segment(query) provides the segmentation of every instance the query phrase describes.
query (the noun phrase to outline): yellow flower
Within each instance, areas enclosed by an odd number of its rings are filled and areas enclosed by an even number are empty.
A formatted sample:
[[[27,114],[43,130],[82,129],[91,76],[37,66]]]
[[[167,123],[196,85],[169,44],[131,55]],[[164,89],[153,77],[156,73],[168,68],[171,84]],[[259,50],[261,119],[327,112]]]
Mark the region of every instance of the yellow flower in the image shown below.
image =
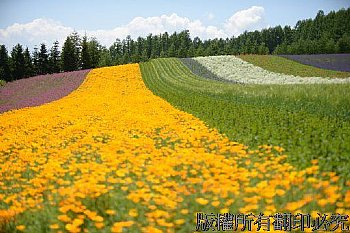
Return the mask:
[[[285,194],[285,190],[281,189],[277,189],[276,192],[277,195],[282,196]]]
[[[104,227],[104,223],[102,222],[96,222],[95,224],[96,228],[101,229]]]
[[[50,229],[59,229],[59,225],[57,224],[52,224],[51,226],[50,224]]]
[[[188,209],[183,209],[179,212],[182,214],[184,214],[184,215],[189,213]]]
[[[208,204],[209,201],[203,198],[196,198],[196,202],[202,205],[204,205]]]
[[[298,209],[299,209],[306,204],[305,203],[302,199],[301,201],[292,202],[288,203],[287,204],[285,208],[289,211],[293,212]]]
[[[220,213],[224,214],[225,213],[229,213],[229,209],[228,208],[224,208],[220,210]]]
[[[93,221],[98,222],[103,222],[104,218],[103,220],[103,217],[99,216],[94,216],[92,219]]]
[[[70,232],[73,233],[77,233],[81,231],[79,227],[72,224],[66,224],[65,229]]]
[[[214,201],[210,204],[215,207],[216,207],[220,205],[220,202],[218,201]]]
[[[117,222],[113,224],[111,231],[114,233],[121,232],[123,231],[123,227],[129,227],[133,225],[135,223],[132,221],[128,221],[124,222]]]
[[[317,201],[318,205],[322,207],[326,206],[328,204],[328,200],[326,199],[321,199]]]
[[[71,222],[71,218],[66,215],[60,215],[56,218],[59,220],[63,222]]]
[[[79,219],[74,219],[72,223],[72,225],[77,226],[77,227],[83,224],[85,222],[83,220],[78,218]]]
[[[185,220],[183,219],[179,219],[175,220],[175,222],[176,225],[181,225],[185,223]]]
[[[131,211],[130,209],[128,213],[129,215],[129,216],[133,217],[137,217],[138,215],[138,213],[136,209],[131,209]]]
[[[115,211],[113,210],[107,209],[109,210],[104,211],[107,213],[105,214],[111,215],[115,215]]]
[[[20,231],[23,231],[26,227],[23,225],[19,225],[15,227],[17,228],[16,229]]]

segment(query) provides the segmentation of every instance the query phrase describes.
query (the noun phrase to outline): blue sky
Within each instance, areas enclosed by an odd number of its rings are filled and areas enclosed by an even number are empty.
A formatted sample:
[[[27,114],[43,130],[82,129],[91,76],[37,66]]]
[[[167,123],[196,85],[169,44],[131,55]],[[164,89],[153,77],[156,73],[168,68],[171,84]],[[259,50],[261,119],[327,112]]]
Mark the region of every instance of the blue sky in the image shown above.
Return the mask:
[[[73,30],[95,37],[108,46],[118,37],[124,38],[128,33],[133,37],[142,36],[152,33],[159,33],[165,31],[181,30],[187,28],[193,31],[192,35],[204,38],[222,37],[237,35],[246,30],[260,29],[268,26],[283,25],[290,25],[294,26],[299,19],[313,18],[321,8],[326,13],[332,10],[337,10],[350,7],[350,0],[311,0],[281,1],[269,0],[265,1],[251,0],[151,0],[144,1],[138,0],[109,1],[67,0],[56,1],[52,0],[38,0],[34,1],[26,0],[0,0],[0,42],[10,47],[19,42],[30,47],[43,42],[51,44],[56,39],[61,41]]]

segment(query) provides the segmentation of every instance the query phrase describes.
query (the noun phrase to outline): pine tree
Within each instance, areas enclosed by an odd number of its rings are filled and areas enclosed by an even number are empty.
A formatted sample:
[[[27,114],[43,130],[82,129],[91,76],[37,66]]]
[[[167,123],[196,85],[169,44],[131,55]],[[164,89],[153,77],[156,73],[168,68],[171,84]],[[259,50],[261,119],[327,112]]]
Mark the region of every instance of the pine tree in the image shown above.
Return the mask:
[[[22,45],[18,44],[12,49],[11,54],[11,66],[12,80],[16,80],[21,79],[25,77],[25,62]]]
[[[83,38],[82,42],[81,59],[81,63],[82,69],[88,69],[92,67],[91,60],[89,45],[87,39],[86,34]]]
[[[68,36],[65,41],[62,50],[62,69],[65,71],[73,71],[78,69],[78,56],[77,58],[75,47],[72,41],[70,36]]]
[[[81,40],[78,33],[75,30],[70,36],[72,42],[74,47],[74,56],[77,68],[74,70],[77,70],[81,68],[81,49],[82,51],[81,44]]]
[[[176,44],[172,43],[169,48],[168,52],[168,56],[171,57],[175,57],[176,55],[175,45]]]
[[[32,57],[33,67],[33,75],[35,75],[39,74],[39,52],[37,47],[35,45]]]
[[[96,38],[91,38],[89,42],[88,41],[88,46],[90,55],[91,63],[91,68],[96,68],[98,66],[101,55],[101,46],[98,42]]]
[[[105,47],[101,48],[101,55],[98,66],[99,67],[111,66],[112,64],[112,58],[109,52],[110,51],[106,49],[107,48],[103,48]]]
[[[49,67],[48,52],[44,43],[42,43],[40,47],[40,50],[38,56],[38,73],[41,74],[45,74],[49,73]]]
[[[339,40],[337,45],[339,49],[339,52],[342,53],[350,53],[350,36],[346,34],[344,34]]]
[[[11,81],[10,64],[9,65],[10,61],[8,55],[7,49],[6,49],[5,45],[1,45],[0,48],[0,80],[3,80],[7,82]]]
[[[24,53],[25,69],[25,77],[30,77],[34,75],[33,63],[32,60],[28,47],[27,47]]]
[[[60,65],[61,60],[60,59],[59,42],[57,41],[56,40],[53,44],[53,45],[50,50],[49,61],[49,72],[52,73],[56,73],[60,72],[61,68],[61,63]]]

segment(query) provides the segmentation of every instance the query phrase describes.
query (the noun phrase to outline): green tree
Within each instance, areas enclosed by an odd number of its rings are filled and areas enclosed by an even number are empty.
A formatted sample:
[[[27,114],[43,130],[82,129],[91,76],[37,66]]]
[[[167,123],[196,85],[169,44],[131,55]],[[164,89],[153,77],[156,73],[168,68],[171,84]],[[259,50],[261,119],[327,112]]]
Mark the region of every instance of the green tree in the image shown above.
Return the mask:
[[[68,36],[65,41],[62,50],[62,69],[65,71],[73,71],[78,69],[78,62],[79,58],[77,55],[74,43],[72,41],[70,36]]]
[[[25,61],[24,56],[23,49],[22,45],[18,44],[15,46],[14,46],[11,52],[11,66],[12,80],[16,80],[21,79],[25,77]]]
[[[88,47],[90,55],[91,63],[91,68],[93,68],[97,67],[101,56],[101,47],[102,47],[99,43],[96,38],[91,38],[89,42],[88,43]]]
[[[122,50],[122,44],[120,40],[120,39],[117,38],[115,42],[110,46],[109,51],[113,64],[117,65],[120,64],[121,64]],[[101,57],[101,54],[100,55]]]
[[[34,71],[33,62],[28,48],[28,46],[24,52],[25,69],[25,77],[30,77],[34,75]]]
[[[90,50],[86,35],[85,35],[82,40],[81,60],[82,69],[88,69],[92,67],[92,63],[90,54]]]
[[[112,60],[112,58],[109,52],[110,51],[105,48],[101,48],[101,54],[99,62],[98,67],[102,67],[109,66],[113,65]]]
[[[49,57],[48,52],[44,43],[42,43],[40,47],[40,50],[38,56],[38,74],[45,74],[49,73]]]
[[[175,57],[176,56],[175,45],[176,44],[172,43],[169,48],[168,53],[168,57]]]
[[[71,42],[73,43],[74,49],[74,55],[77,69],[76,67],[76,71],[77,70],[81,68],[81,51],[82,49],[81,44],[81,40],[79,34],[75,31],[68,36],[71,38]]]
[[[60,72],[61,68],[61,61],[59,47],[59,43],[60,42],[56,41],[53,44],[53,45],[50,50],[49,61],[49,69],[50,73],[56,73]]]
[[[39,73],[39,52],[37,47],[35,45],[32,57],[33,67],[33,74],[36,75]]]
[[[262,43],[258,46],[257,51],[257,53],[261,55],[265,55],[269,54],[269,50],[265,44],[266,43]]]
[[[342,53],[350,53],[350,36],[346,34],[344,34],[339,40],[337,45],[339,49],[339,52]]]
[[[0,80],[3,80],[7,82],[11,81],[10,64],[8,63],[10,63],[7,50],[5,46],[6,45],[1,45],[0,48]]]

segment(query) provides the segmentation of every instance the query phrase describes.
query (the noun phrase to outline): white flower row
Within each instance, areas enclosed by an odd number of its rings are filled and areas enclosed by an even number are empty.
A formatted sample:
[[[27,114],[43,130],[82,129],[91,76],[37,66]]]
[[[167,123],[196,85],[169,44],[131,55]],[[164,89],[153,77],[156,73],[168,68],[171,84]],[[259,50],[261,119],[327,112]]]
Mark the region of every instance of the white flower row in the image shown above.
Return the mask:
[[[212,56],[208,57],[197,57],[192,59],[198,62],[204,66],[210,71],[219,77],[226,80],[235,81],[240,83],[253,84],[302,84],[325,83],[350,83],[350,78],[335,78],[313,77],[303,77],[271,72],[247,62],[237,57],[233,56]]]

